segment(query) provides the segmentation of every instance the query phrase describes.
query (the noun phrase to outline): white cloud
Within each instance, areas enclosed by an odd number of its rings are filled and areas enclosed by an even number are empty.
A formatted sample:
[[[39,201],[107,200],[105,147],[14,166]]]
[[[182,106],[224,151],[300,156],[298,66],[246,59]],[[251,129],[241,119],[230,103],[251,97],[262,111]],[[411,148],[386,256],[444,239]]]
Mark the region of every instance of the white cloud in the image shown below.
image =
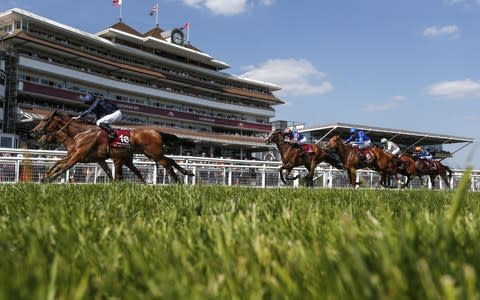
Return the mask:
[[[480,0],[446,0],[446,3],[452,6],[458,5],[462,5],[466,7],[468,7],[475,3],[479,5],[480,5]]]
[[[405,96],[396,95],[398,96],[393,96],[387,101],[382,103],[370,104],[365,108],[365,110],[374,112],[375,111],[386,111],[391,110],[397,107],[402,102],[406,100]]]
[[[480,81],[476,81],[469,79],[464,79],[466,80],[446,81],[432,84],[426,89],[428,94],[433,96],[437,96],[444,97],[451,99],[457,99],[469,97],[480,97]]]
[[[447,3],[451,5],[456,5],[464,2],[464,0],[448,0]]]
[[[425,29],[423,34],[427,37],[432,37],[447,36],[454,37],[458,35],[458,31],[459,31],[458,27],[455,25],[448,25],[446,26],[439,27],[435,26],[432,26]]]
[[[229,16],[241,14],[247,10],[248,6],[253,6],[256,2],[260,4],[265,6],[269,6],[273,4],[275,0],[213,0],[182,0],[185,5],[190,6],[196,8],[205,8],[211,11],[213,14]]]
[[[271,59],[258,66],[249,66],[244,69],[248,70],[240,76],[246,78],[272,83],[277,85],[283,89],[277,93],[284,96],[289,95],[299,96],[304,95],[324,94],[333,90],[332,84],[324,79],[327,75],[323,72],[319,71],[310,61],[302,59]]]

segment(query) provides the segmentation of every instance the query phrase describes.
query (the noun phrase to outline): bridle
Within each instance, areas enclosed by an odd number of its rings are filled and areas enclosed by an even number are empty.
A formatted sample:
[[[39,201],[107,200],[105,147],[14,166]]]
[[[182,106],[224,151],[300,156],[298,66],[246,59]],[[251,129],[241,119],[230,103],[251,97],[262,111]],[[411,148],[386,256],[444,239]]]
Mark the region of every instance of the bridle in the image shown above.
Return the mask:
[[[40,134],[48,136],[54,136],[61,132],[66,128],[68,127],[73,120],[73,119],[68,120],[61,128],[53,132],[47,132],[47,128],[50,126],[53,121],[56,112],[55,112],[46,119],[43,120],[48,122],[39,130],[35,132],[35,136],[37,136],[37,138]]]

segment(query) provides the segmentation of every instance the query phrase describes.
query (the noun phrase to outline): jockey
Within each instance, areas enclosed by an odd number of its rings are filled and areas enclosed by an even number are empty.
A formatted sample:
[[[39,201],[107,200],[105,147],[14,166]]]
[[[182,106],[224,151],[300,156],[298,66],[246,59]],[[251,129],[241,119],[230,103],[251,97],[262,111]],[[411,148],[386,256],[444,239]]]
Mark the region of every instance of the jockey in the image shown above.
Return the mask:
[[[418,146],[415,148],[415,152],[413,154],[414,157],[417,157],[424,160],[432,160],[432,156],[430,152],[428,150],[424,149],[420,146]]]
[[[84,111],[77,116],[71,119],[77,119],[82,118],[90,114],[94,114],[96,121],[96,125],[108,132],[109,140],[113,140],[115,137],[115,133],[114,129],[110,127],[110,124],[114,123],[122,118],[122,113],[115,103],[109,101],[105,99],[100,95],[95,95],[91,93],[88,93],[84,96],[79,96],[79,99],[83,101],[86,104],[91,105],[88,109]]]
[[[357,147],[361,149],[365,148],[369,148],[371,145],[371,140],[369,136],[362,131],[355,128],[351,128],[350,131],[350,136],[346,141],[345,139],[344,144],[348,144],[351,143],[353,147]]]
[[[306,143],[307,141],[306,137],[303,134],[303,133],[297,131],[297,130],[287,127],[284,131],[284,133],[290,143],[300,146]]]
[[[385,138],[382,138],[381,140],[381,144],[384,146],[385,152],[392,154],[394,156],[398,156],[401,151],[398,145],[391,141],[389,141]]]

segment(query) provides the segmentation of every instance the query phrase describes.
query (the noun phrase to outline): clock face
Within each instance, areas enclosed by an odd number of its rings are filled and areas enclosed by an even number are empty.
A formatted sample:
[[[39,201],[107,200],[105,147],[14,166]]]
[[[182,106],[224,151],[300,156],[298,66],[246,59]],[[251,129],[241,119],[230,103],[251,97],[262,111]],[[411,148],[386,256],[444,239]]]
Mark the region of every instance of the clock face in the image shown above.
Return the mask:
[[[183,45],[184,41],[184,37],[183,34],[180,30],[176,29],[172,31],[171,39],[173,43],[179,45]]]

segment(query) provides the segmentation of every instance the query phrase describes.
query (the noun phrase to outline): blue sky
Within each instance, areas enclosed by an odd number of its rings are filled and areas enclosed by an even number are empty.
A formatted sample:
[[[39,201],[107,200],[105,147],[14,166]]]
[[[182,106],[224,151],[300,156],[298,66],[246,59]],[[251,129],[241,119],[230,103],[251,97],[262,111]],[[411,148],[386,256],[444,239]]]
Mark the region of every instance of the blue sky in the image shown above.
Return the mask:
[[[295,121],[309,126],[342,122],[470,137],[480,140],[480,0],[403,0],[399,1],[369,0],[171,0],[146,1],[139,0],[123,0],[122,15],[124,22],[143,33],[155,26],[155,18],[148,14],[155,3],[159,4],[159,24],[164,30],[182,26],[187,20],[190,24],[190,42],[203,51],[231,65],[229,73],[274,83],[283,88],[275,94],[287,103],[277,107],[277,119]],[[33,0],[1,0],[0,11],[17,7],[91,33],[103,30],[118,21],[119,9],[112,6],[112,0],[84,0],[80,1],[60,0],[43,1]],[[465,167],[469,161],[476,169],[480,169],[480,149],[476,146],[470,146],[444,162],[454,167]],[[466,158],[473,155],[473,161]]]

